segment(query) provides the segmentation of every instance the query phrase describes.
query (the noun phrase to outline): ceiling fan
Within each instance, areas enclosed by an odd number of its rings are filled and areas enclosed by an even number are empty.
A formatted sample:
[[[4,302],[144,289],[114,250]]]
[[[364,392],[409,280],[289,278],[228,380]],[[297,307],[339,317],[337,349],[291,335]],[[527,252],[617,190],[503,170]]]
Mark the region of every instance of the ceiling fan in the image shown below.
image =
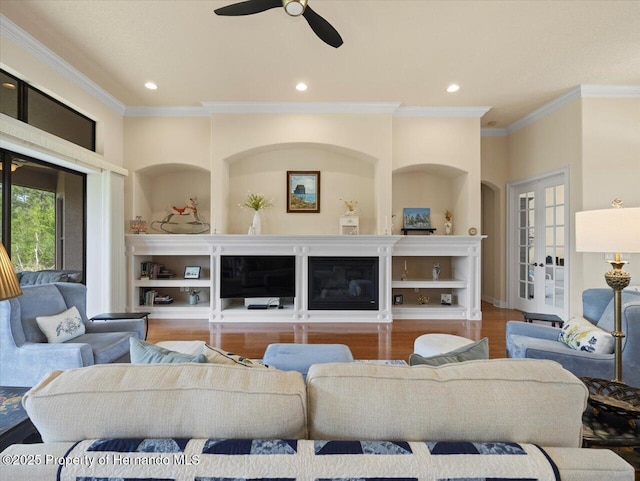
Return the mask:
[[[303,16],[317,36],[326,43],[336,48],[340,47],[343,43],[341,36],[333,26],[309,7],[306,0],[248,0],[242,2],[219,8],[213,11],[218,15],[225,16],[241,16],[254,14],[278,7],[283,7],[286,13],[292,16]]]

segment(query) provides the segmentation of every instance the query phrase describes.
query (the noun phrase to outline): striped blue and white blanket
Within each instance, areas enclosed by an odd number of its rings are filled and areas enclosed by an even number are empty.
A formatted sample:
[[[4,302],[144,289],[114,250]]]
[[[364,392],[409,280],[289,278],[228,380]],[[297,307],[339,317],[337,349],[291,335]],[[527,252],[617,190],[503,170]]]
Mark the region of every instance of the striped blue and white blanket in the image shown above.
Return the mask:
[[[76,444],[60,459],[48,461],[59,463],[58,481],[138,481],[142,480],[183,481],[239,481],[250,480],[273,481],[541,481],[560,481],[558,470],[542,448],[531,444],[499,443],[355,441],[200,439],[106,439],[82,441]]]

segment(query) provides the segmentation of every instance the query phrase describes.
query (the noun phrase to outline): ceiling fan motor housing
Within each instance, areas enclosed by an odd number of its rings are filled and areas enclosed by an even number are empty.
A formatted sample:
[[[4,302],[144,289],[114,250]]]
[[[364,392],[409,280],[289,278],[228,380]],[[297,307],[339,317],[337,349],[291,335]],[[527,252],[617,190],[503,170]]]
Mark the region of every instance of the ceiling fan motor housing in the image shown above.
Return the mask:
[[[305,10],[308,0],[283,0],[283,6],[287,14],[294,16],[299,16],[303,14]]]

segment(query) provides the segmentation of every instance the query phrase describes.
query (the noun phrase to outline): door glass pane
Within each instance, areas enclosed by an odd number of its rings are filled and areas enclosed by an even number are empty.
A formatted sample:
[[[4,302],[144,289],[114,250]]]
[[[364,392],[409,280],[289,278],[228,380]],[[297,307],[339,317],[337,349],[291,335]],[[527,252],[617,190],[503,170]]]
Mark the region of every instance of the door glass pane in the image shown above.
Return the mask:
[[[518,272],[520,284],[519,293],[521,299],[531,299],[534,293],[533,289],[533,285],[535,273],[533,264],[535,261],[535,227],[536,223],[535,214],[535,192],[527,192],[519,195],[519,260],[520,264]]]
[[[564,265],[564,236],[565,232],[564,225],[564,186],[553,186],[545,189],[546,208],[545,213],[546,226],[545,231],[545,252],[548,261],[549,255],[556,266],[560,266]],[[545,268],[545,304],[550,306],[563,307],[564,301],[564,271],[557,268]]]
[[[20,167],[11,174],[11,260],[17,272],[50,269],[62,269],[80,271],[84,270],[85,238],[85,175],[67,171],[11,153],[11,161]]]
[[[556,220],[555,224],[558,225],[564,225],[564,206],[559,206],[555,208],[556,216]]]

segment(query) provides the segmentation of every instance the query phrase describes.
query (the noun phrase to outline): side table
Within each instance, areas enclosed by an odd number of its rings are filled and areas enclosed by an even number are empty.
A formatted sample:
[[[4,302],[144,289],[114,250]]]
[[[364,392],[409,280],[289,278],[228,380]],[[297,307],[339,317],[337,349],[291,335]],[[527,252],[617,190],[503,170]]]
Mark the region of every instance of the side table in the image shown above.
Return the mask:
[[[597,378],[581,377],[581,380],[589,390],[588,406],[583,415],[583,447],[597,446],[620,447],[631,447],[640,448],[640,389],[634,388],[621,383]]]
[[[31,388],[25,387],[8,387],[2,386],[0,389],[0,451],[2,451],[10,445],[18,443],[37,443],[41,442],[40,435],[30,420],[21,404],[23,395]]]
[[[94,316],[90,318],[91,321],[104,320],[102,321],[119,320],[127,320],[138,319],[143,318],[145,323],[145,341],[147,338],[149,326],[149,321],[148,317],[151,312],[136,312],[132,313],[122,312],[117,313],[104,313]]]
[[[550,322],[552,327],[556,327],[556,323],[558,323],[558,327],[562,328],[564,322],[559,316],[552,314],[537,313],[527,312],[523,312],[524,321],[527,322],[532,323],[533,320],[543,321],[546,322]]]

